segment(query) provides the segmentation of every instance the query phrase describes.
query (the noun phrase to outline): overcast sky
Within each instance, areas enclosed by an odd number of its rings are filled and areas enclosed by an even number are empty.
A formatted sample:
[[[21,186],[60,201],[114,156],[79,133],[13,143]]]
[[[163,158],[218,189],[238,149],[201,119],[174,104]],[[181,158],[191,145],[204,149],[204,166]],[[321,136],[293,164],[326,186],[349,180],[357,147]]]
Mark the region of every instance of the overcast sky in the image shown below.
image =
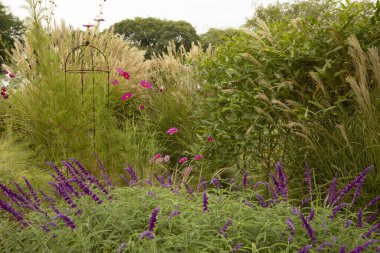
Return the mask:
[[[111,25],[124,19],[132,19],[136,17],[154,17],[171,20],[183,20],[192,24],[199,34],[205,32],[210,28],[219,28],[238,27],[244,24],[246,19],[251,17],[254,11],[254,7],[261,4],[268,4],[276,0],[133,0],[106,0],[104,7],[102,16],[106,21],[101,24],[101,28],[107,28]],[[57,20],[64,19],[66,23],[75,27],[82,27],[83,24],[93,23],[99,12],[99,5],[105,0],[55,0],[56,6],[54,14]],[[2,3],[10,8],[11,12],[22,19],[27,16],[27,11],[20,7],[26,4],[26,0],[0,0]],[[41,0],[46,2],[49,3],[49,0]]]

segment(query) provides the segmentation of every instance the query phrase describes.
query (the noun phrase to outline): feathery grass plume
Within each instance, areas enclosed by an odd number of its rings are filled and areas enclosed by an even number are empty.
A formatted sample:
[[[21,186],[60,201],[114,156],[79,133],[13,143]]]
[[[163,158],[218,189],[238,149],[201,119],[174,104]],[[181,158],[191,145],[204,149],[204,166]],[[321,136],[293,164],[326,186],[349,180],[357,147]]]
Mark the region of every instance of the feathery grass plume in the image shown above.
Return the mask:
[[[337,197],[334,201],[334,203],[338,203],[343,199],[345,195],[347,195],[349,191],[355,187],[359,181],[369,173],[374,167],[375,166],[371,165],[370,166],[366,168],[353,180],[345,187],[338,192]]]
[[[316,241],[315,231],[313,230],[311,226],[308,222],[304,216],[302,212],[299,213],[300,217],[300,218],[304,227],[307,231],[307,232],[309,235],[312,242],[313,243],[317,242]]]
[[[138,183],[138,179],[136,174],[133,168],[129,165],[128,166],[128,167],[124,169],[130,176],[131,177],[130,184],[131,186],[136,184]]]
[[[160,210],[159,206],[158,208],[157,206],[153,211],[150,218],[149,229],[149,231],[153,231],[155,227],[157,221],[157,217]]]
[[[256,195],[256,196],[259,201],[261,207],[265,208],[269,207],[268,206],[265,201],[263,197],[261,196],[263,195],[257,194]]]
[[[245,192],[247,185],[248,177],[248,173],[246,172],[244,172],[243,177],[243,181],[242,179],[243,183],[243,189]]]
[[[59,213],[61,214],[56,215],[54,219],[62,219],[60,220],[64,221],[65,224],[73,230],[73,228],[74,230],[76,226],[72,219],[69,218],[69,217],[62,213]]]
[[[328,196],[327,201],[328,205],[332,206],[336,197],[336,186],[337,176],[335,175],[333,180],[331,184],[330,185],[328,192]]]
[[[126,246],[126,244],[124,241],[119,247],[117,253],[122,253],[122,252]]]
[[[378,242],[380,240],[373,239],[368,240],[366,243],[365,243],[356,247],[351,251],[349,252],[352,253],[358,253],[362,252],[372,245],[373,244]]]
[[[203,203],[202,208],[203,206],[203,212],[209,211],[208,210],[208,201],[207,194],[206,190],[203,190]]]
[[[95,157],[103,173],[102,176],[106,183],[109,187],[113,187],[113,185],[109,178],[108,179],[108,175],[105,168],[103,164],[95,153],[94,152],[94,157]]]
[[[314,246],[310,245],[307,245],[305,246],[298,251],[298,253],[305,253],[309,252],[309,250]]]
[[[307,161],[305,164],[305,181],[307,182],[308,190],[308,195],[307,199],[310,201],[308,202],[312,201],[312,182],[310,172],[309,166]]]
[[[379,223],[375,224],[369,228],[369,229],[366,233],[361,236],[363,239],[368,238],[375,232],[380,232],[380,221]]]
[[[225,237],[227,237],[227,230],[232,224],[232,219],[228,218],[226,222],[223,226],[219,231],[219,233]]]
[[[238,251],[244,244],[240,242],[238,243],[234,246],[234,247],[231,252],[234,253]]]
[[[331,218],[329,219],[334,219],[338,212],[344,207],[348,205],[348,203],[342,203],[340,204],[334,208],[332,212],[329,217]]]
[[[357,222],[357,228],[361,228],[363,226],[362,217],[363,213],[363,209],[361,208],[360,207],[358,211]]]

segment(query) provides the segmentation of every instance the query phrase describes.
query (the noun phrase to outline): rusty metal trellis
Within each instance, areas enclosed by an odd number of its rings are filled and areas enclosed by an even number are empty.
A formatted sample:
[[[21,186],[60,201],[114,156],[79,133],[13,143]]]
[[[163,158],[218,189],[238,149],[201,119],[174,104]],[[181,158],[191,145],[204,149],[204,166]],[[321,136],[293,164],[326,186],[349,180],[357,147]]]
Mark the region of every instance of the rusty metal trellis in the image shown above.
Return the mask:
[[[64,65],[65,77],[65,93],[67,90],[67,76],[69,73],[76,74],[80,74],[81,86],[81,94],[83,98],[85,83],[84,75],[92,75],[92,107],[93,125],[92,129],[94,150],[96,147],[96,117],[95,94],[95,74],[107,74],[107,104],[109,108],[109,93],[110,73],[109,64],[107,59],[104,53],[98,48],[92,45],[87,41],[85,44],[72,48],[66,57]],[[71,68],[70,66],[75,66]],[[83,101],[82,104],[83,107]]]

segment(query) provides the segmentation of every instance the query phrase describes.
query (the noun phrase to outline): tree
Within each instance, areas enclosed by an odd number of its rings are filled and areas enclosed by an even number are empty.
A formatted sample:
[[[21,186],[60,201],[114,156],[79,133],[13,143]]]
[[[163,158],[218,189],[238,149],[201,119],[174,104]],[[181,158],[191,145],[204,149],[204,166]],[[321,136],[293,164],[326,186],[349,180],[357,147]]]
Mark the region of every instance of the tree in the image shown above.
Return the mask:
[[[205,33],[200,35],[201,43],[204,48],[206,48],[211,44],[212,47],[216,47],[224,43],[225,41],[234,36],[242,35],[242,31],[233,28],[223,29],[211,28]]]
[[[153,53],[160,54],[165,51],[170,41],[174,41],[177,46],[183,45],[187,50],[191,48],[191,43],[200,39],[193,26],[189,23],[185,21],[179,21],[163,20],[155,18],[144,18],[138,17],[134,19],[127,19],[114,24],[114,30],[115,32],[124,36],[126,40],[139,47],[147,50],[145,57],[150,58]]]
[[[7,61],[7,53],[13,46],[14,41],[16,38],[20,39],[25,29],[22,22],[18,18],[14,16],[8,11],[7,7],[0,2],[0,64]]]

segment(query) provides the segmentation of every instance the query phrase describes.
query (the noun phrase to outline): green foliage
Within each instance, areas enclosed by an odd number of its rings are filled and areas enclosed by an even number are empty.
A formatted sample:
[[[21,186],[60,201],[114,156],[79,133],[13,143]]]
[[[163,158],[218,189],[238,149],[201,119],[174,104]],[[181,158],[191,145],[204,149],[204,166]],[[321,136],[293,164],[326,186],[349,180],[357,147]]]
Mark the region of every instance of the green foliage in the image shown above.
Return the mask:
[[[8,61],[8,52],[10,52],[13,47],[14,39],[21,39],[25,29],[23,23],[16,17],[11,14],[3,4],[4,3],[0,2],[0,67],[3,63]]]
[[[142,18],[138,17],[134,19],[127,19],[114,24],[114,31],[124,36],[126,40],[139,47],[147,50],[145,55],[149,60],[154,53],[159,54],[164,53],[169,42],[174,42],[177,48],[182,44],[187,50],[191,48],[191,43],[200,40],[193,26],[189,23],[185,21],[179,21],[163,20],[151,17],[147,18]]]
[[[200,40],[202,45],[207,49],[210,45],[215,48],[216,47],[224,43],[230,38],[234,36],[236,36],[242,33],[240,30],[232,28],[223,29],[211,28],[205,33],[200,35]]]
[[[355,171],[369,164],[379,167],[379,147],[378,129],[367,131],[378,125],[373,117],[371,123],[362,119],[362,110],[355,99],[355,89],[347,82],[346,77],[352,75],[357,80],[361,80],[355,60],[347,52],[349,48],[348,40],[353,34],[357,37],[363,50],[380,44],[378,25],[373,19],[377,14],[375,5],[371,2],[302,1],[292,4],[276,4],[267,8],[261,7],[254,18],[248,21],[247,34],[233,38],[218,48],[213,55],[201,61],[198,69],[200,81],[203,85],[206,97],[199,112],[202,119],[199,131],[203,138],[208,135],[216,136],[214,148],[209,150],[209,155],[216,168],[236,166],[241,169],[253,163],[254,170],[260,175],[266,176],[271,165],[280,158],[290,165],[292,177],[301,173],[298,168],[307,161],[315,165],[316,181],[323,184],[336,173],[349,177]],[[364,67],[368,74],[368,85],[363,84],[372,101],[378,101],[376,74],[368,62]],[[379,177],[375,177],[369,185],[376,185],[379,181]],[[293,188],[299,188],[299,183],[295,179]],[[379,193],[378,189],[372,188],[372,193]],[[373,108],[378,108],[376,102],[372,103]]]

